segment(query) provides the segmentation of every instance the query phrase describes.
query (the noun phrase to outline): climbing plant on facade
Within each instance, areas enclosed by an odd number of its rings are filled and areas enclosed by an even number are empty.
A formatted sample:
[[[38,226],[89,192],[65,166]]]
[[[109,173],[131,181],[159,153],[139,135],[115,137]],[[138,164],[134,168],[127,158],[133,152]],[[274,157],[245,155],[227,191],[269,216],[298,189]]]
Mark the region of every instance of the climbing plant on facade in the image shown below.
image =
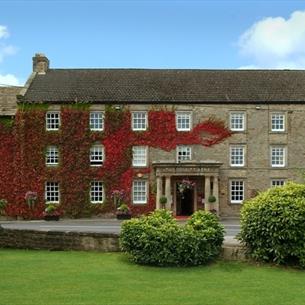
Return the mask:
[[[131,204],[131,192],[133,179],[140,175],[151,181],[151,167],[137,169],[132,167],[132,146],[143,145],[168,151],[175,149],[177,145],[200,145],[208,147],[221,142],[232,134],[221,121],[209,119],[199,123],[190,131],[184,132],[176,131],[175,112],[164,109],[148,111],[148,131],[136,132],[131,130],[131,113],[128,108],[117,110],[111,106],[106,106],[105,113],[105,126],[103,131],[91,131],[89,127],[89,104],[82,104],[82,108],[64,104],[61,109],[61,125],[59,131],[45,131],[45,117],[47,110],[47,104],[42,107],[20,107],[16,115],[14,127],[1,127],[0,134],[0,139],[3,144],[0,149],[0,197],[8,200],[6,211],[8,215],[14,216],[18,215],[26,218],[41,217],[45,208],[44,199],[44,186],[46,181],[58,182],[60,186],[60,204],[63,211],[68,215],[75,217],[92,214],[96,214],[115,211],[115,207],[111,198],[112,191],[118,189],[125,191],[127,203]],[[106,198],[103,204],[94,205],[90,203],[90,182],[95,180],[103,181]],[[90,166],[89,154],[91,145],[96,143],[103,144],[105,152],[105,159],[102,167],[94,167]],[[48,145],[55,145],[59,147],[59,165],[52,167],[45,166],[45,153]],[[150,192],[147,205],[130,205],[133,214],[147,213],[155,208],[155,197],[150,186]],[[30,209],[23,198],[28,191],[37,192],[37,202],[34,209]]]

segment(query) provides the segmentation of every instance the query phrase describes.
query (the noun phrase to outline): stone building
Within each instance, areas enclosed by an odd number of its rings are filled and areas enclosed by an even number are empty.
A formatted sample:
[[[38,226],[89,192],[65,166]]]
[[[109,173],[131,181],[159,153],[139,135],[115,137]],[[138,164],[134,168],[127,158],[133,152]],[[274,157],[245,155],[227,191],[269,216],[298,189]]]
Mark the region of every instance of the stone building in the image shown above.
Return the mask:
[[[16,97],[19,93],[21,91],[22,87],[14,86],[0,86],[0,117],[11,117],[15,116],[16,111],[17,107],[17,97]]]
[[[148,205],[151,195],[155,199],[153,208],[160,207],[159,198],[164,195],[167,199],[166,208],[171,210],[177,215],[188,215],[199,208],[216,209],[221,216],[234,216],[238,214],[243,201],[270,187],[282,185],[290,180],[300,180],[299,169],[305,169],[304,155],[305,151],[304,133],[305,129],[305,72],[293,70],[244,70],[142,69],[51,69],[47,58],[42,54],[37,54],[33,59],[33,72],[19,98],[19,104],[46,105],[45,125],[46,131],[54,134],[62,128],[61,111],[65,105],[83,103],[89,107],[88,127],[95,133],[103,132],[107,106],[111,105],[115,111],[129,110],[131,118],[130,131],[135,134],[148,132],[153,127],[154,121],[149,118],[150,112],[162,109],[172,113],[175,117],[176,130],[179,140],[173,149],[166,149],[145,142],[129,143],[132,147],[132,168],[136,169],[129,192],[129,204],[135,207]],[[227,136],[213,145],[190,144],[182,139],[204,122],[224,122],[228,131]],[[101,142],[93,142],[88,153],[89,167],[103,167],[110,154]],[[92,204],[103,204],[106,198],[102,175],[99,180],[93,179],[87,189]],[[66,194],[61,193],[61,184],[53,180],[44,182],[45,201],[60,203]],[[61,147],[51,144],[46,146],[46,167],[54,165],[60,167]],[[210,137],[208,133],[201,137]]]

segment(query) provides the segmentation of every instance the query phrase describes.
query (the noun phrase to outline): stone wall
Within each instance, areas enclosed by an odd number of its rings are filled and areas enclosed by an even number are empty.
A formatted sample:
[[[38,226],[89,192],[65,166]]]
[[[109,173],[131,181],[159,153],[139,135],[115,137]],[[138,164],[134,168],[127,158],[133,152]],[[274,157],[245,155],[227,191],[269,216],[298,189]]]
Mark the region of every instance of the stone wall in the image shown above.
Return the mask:
[[[113,252],[120,251],[119,244],[118,235],[111,233],[63,232],[55,231],[48,231],[46,232],[42,231],[26,230],[6,229],[0,228],[0,248],[31,249],[58,250],[79,250],[90,251]]]
[[[119,241],[119,235],[111,233],[77,232],[46,231],[48,232],[30,230],[3,229],[0,225],[0,248],[26,249],[45,250],[57,251],[64,250],[79,250],[88,251],[111,252],[120,252]],[[224,242],[221,257],[226,260],[245,260],[245,254],[243,249],[236,240],[231,239]]]

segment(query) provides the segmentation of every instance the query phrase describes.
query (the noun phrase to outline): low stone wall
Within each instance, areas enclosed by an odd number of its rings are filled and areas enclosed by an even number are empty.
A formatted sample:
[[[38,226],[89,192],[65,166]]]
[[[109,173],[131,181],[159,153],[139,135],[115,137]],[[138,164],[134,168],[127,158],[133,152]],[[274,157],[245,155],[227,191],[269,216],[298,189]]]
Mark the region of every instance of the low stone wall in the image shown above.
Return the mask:
[[[113,252],[120,251],[119,244],[118,235],[112,233],[70,232],[48,231],[46,232],[42,231],[26,230],[4,229],[0,227],[0,248],[33,249],[58,250],[79,250],[92,251]]]
[[[0,248],[31,249],[58,250],[80,250],[89,251],[112,252],[116,252],[120,251],[119,242],[119,235],[112,233],[79,232],[47,231],[24,230],[10,229],[4,229],[0,227]],[[226,240],[223,245],[222,258],[228,260],[245,260],[245,256],[244,251],[237,241],[233,239],[229,240]]]

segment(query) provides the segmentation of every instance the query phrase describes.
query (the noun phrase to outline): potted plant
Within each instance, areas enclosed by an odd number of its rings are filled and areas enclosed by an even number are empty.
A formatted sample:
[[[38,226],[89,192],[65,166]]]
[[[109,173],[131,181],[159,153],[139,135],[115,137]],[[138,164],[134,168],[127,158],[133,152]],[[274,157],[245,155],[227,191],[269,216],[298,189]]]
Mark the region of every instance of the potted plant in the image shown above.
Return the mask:
[[[166,196],[161,196],[159,200],[160,205],[161,203],[161,208],[164,209],[166,208],[167,198]]]
[[[210,195],[208,198],[208,202],[211,204],[215,203],[216,201],[216,197],[214,195]]]
[[[213,206],[216,201],[216,197],[214,195],[210,195],[208,198],[208,202],[211,206],[210,208],[210,212],[214,214],[217,214],[217,210],[214,208],[213,207]]]
[[[36,204],[37,200],[37,193],[35,192],[29,191],[25,194],[25,198],[26,202],[30,209],[33,209]]]
[[[58,207],[54,204],[49,204],[45,209],[43,213],[44,220],[49,221],[58,221],[60,217],[61,214]]]
[[[116,214],[117,218],[117,219],[122,220],[131,219],[131,213],[129,208],[127,204],[123,203],[117,208]]]
[[[182,180],[183,181],[178,184],[178,189],[181,194],[181,195],[183,199],[184,193],[184,191],[185,193],[187,189],[192,190],[196,185],[196,183],[187,178],[186,178]]]
[[[113,199],[115,207],[117,208],[120,207],[120,206],[126,197],[126,194],[124,190],[122,189],[114,189],[111,193],[111,198]]]
[[[5,208],[7,205],[7,200],[3,199],[0,199],[0,216],[4,215],[5,214],[4,210],[5,212]]]

